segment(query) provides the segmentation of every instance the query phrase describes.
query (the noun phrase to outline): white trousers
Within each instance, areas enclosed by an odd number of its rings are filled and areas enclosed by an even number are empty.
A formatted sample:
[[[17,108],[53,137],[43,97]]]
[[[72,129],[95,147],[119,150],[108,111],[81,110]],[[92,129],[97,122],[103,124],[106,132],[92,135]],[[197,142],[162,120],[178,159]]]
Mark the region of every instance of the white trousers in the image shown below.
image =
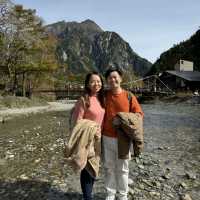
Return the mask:
[[[114,200],[117,194],[119,200],[127,200],[128,188],[128,183],[129,165],[128,167],[129,160],[127,159],[118,159],[118,147],[117,140],[118,139],[105,136],[103,136],[103,149],[102,147],[103,153],[103,158],[105,173],[105,186],[107,194],[106,199],[107,200]]]

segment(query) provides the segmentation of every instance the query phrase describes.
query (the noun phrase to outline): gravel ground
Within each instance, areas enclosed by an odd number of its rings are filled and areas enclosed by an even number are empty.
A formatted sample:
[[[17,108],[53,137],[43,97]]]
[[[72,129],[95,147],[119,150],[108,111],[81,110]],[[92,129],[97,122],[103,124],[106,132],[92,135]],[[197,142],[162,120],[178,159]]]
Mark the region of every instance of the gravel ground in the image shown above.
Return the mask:
[[[63,105],[59,102],[60,107],[54,104],[52,109],[46,109],[42,110],[38,113],[34,112],[26,112],[22,114],[13,115],[0,112],[0,115],[3,119],[0,124],[0,200],[61,200],[82,199],[79,181],[79,175],[74,173],[65,163],[63,159],[63,151],[64,141],[68,136],[68,110],[72,105]],[[177,200],[191,197],[196,200],[200,199],[200,107],[188,105],[175,105],[160,104],[156,105],[143,105],[145,116],[144,126],[145,130],[145,150],[141,157],[130,161],[130,172],[129,199],[138,200]],[[100,175],[95,184],[94,191],[94,199],[103,200],[105,196],[104,185],[103,183],[104,175],[102,167]]]

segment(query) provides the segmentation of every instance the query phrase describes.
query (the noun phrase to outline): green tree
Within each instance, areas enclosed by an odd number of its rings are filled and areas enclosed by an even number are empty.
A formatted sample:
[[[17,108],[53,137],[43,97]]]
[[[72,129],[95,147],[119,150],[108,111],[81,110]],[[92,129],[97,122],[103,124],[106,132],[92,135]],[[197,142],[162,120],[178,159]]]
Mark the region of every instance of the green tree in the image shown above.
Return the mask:
[[[55,54],[56,46],[56,39],[51,35],[47,33],[42,25],[42,20],[36,16],[36,11],[29,9],[25,9],[20,5],[10,5],[8,3],[1,6],[7,9],[6,10],[1,25],[2,45],[3,49],[1,53],[4,60],[1,68],[2,68],[7,75],[12,86],[12,91],[14,95],[19,86],[21,86],[24,97],[26,93],[27,81],[29,79],[29,86],[31,82],[37,82],[34,78],[39,78],[38,73],[46,72],[53,70],[57,68],[57,63]],[[32,75],[35,73],[35,76]]]

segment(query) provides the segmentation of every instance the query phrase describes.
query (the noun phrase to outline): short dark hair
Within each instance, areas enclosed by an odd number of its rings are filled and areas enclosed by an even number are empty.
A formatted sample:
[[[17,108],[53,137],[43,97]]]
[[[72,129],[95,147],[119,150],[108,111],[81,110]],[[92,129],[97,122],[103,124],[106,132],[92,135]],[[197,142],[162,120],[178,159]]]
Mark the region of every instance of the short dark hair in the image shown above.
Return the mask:
[[[119,68],[113,67],[112,67],[108,69],[105,74],[105,76],[106,80],[111,73],[116,71],[122,78],[123,73],[122,72]]]

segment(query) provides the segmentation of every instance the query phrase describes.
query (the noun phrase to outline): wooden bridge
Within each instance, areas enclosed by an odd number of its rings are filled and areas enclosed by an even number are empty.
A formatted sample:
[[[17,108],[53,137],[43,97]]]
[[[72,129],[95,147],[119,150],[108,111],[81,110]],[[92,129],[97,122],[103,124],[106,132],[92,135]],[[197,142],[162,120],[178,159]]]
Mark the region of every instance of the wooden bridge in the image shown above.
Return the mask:
[[[135,80],[123,83],[122,87],[132,92],[137,96],[145,96],[149,97],[160,96],[164,96],[174,94],[174,92],[164,83],[160,80],[158,76],[154,75],[153,75],[151,76],[150,76]],[[77,99],[84,92],[84,88],[83,84],[78,83],[68,82],[65,86],[64,88],[53,90],[44,89],[38,90],[33,91],[34,94],[38,94],[54,95],[56,99],[63,99],[67,98],[68,99]]]
[[[157,96],[166,96],[171,95],[176,93],[171,89],[161,80],[160,80],[159,76],[155,75],[150,75],[152,76],[149,76],[139,79],[128,82],[122,84],[122,86],[128,90],[129,90],[135,94],[135,95],[140,96],[154,97]]]

